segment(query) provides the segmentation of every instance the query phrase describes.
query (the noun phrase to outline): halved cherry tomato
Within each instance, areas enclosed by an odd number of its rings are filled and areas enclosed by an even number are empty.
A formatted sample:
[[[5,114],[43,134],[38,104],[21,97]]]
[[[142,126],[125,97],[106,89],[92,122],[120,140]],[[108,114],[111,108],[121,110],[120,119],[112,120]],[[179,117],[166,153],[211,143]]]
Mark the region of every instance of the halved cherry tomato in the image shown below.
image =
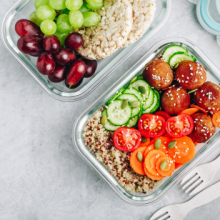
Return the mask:
[[[173,117],[169,118],[166,123],[166,130],[168,134],[172,137],[176,137],[179,138],[185,136],[189,134],[193,131],[194,125],[193,120],[191,116],[187,114],[180,114],[180,115]]]
[[[161,116],[167,121],[171,116],[169,114],[164,111],[159,111],[153,114]]]
[[[114,144],[116,148],[122,151],[131,152],[135,150],[140,146],[141,140],[141,134],[137,129],[124,127],[119,127],[114,133],[113,138]]]
[[[153,138],[162,136],[165,132],[165,119],[162,117],[157,115],[149,114],[143,114],[139,120],[138,125],[139,130],[144,137],[149,138],[149,137]]]

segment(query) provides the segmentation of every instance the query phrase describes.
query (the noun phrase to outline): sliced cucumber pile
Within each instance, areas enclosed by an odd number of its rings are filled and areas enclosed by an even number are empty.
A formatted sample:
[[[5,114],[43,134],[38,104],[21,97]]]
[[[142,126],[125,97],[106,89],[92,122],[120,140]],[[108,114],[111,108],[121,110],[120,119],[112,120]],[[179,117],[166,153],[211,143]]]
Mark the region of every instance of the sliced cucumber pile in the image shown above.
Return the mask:
[[[123,87],[113,96],[112,97],[106,104],[108,105],[113,101],[116,99],[117,99],[117,97],[123,93],[123,91],[128,87],[123,86],[125,87]]]
[[[150,107],[149,107],[143,111],[144,114],[148,113],[152,113],[156,112],[160,105],[160,95],[158,91],[156,90],[154,90],[153,93],[153,102]]]
[[[134,88],[138,90],[139,90],[142,95],[144,99],[148,98],[149,94],[150,88],[149,84],[144,80],[140,79],[137,79],[137,80],[129,85],[129,88]]]
[[[129,127],[134,127],[137,123],[139,119],[139,116],[136,116],[131,118],[126,126]]]
[[[166,62],[168,62],[170,58],[174,53],[179,52],[183,52],[188,53],[187,49],[181,46],[177,45],[173,45],[166,47],[167,48],[163,51],[162,55],[162,59]]]
[[[114,131],[121,127],[122,126],[116,126],[114,125],[110,122],[109,121],[107,118],[107,109],[106,109],[102,111],[102,118],[106,116],[106,119],[103,120],[106,122],[102,123],[102,124],[105,129],[109,131]]]

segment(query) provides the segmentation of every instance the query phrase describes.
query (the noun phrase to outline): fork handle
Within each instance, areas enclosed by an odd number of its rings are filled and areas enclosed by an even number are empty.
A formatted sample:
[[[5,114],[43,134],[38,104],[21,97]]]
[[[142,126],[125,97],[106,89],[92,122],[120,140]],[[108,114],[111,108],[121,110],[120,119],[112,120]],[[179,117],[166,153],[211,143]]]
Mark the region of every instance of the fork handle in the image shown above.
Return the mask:
[[[220,197],[220,181],[216,183],[204,190],[200,193],[187,202],[185,203],[183,203],[184,209],[189,212],[190,211],[196,208],[206,204]]]

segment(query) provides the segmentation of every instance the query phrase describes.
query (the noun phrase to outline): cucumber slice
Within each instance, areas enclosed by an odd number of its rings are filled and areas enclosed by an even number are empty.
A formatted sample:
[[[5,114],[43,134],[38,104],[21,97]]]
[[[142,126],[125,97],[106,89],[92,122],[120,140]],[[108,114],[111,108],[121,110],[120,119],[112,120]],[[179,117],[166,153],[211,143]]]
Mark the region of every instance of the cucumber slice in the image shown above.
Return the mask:
[[[110,131],[114,131],[121,127],[122,126],[116,126],[109,122],[109,120],[107,120],[106,124],[102,126],[107,130]],[[102,112],[102,117],[104,114],[107,115],[107,109],[104,109]]]
[[[153,113],[159,108],[160,104],[160,95],[158,91],[156,90],[153,91],[154,95],[154,98],[153,103],[150,107],[143,111],[144,115],[146,113]]]
[[[133,127],[137,124],[139,117],[140,116],[134,116],[136,117],[132,117],[129,121],[127,125],[127,127]]]
[[[177,52],[173,54],[170,58],[168,62],[170,66],[172,69],[176,69],[179,65],[180,62],[185,61],[190,61],[195,62],[196,60],[196,58],[195,57],[184,52]]]
[[[187,49],[181,46],[177,45],[173,45],[166,47],[162,54],[162,59],[166,62],[168,62],[170,57],[175,53],[178,52],[183,52],[188,53]]]
[[[152,89],[150,88],[149,96],[146,100],[143,106],[143,111],[144,111],[149,108],[150,108],[150,107],[154,102],[154,93]]]
[[[132,114],[132,110],[129,103],[124,109],[121,108],[123,100],[116,100],[112,102],[108,105],[107,112],[108,120],[114,125],[119,126],[117,125],[122,125],[127,124],[130,119]]]
[[[125,100],[127,99],[130,104],[135,101],[139,101],[140,102],[140,106],[135,108],[132,108],[132,113],[131,117],[133,117],[137,115],[138,115],[142,108],[140,100],[133,94],[127,94],[123,93],[122,95],[118,96],[117,100],[118,99],[121,100]]]
[[[143,96],[140,92],[140,91],[136,89],[131,87],[132,88],[125,89],[123,92],[123,94],[134,94],[142,103],[143,101]]]
[[[126,89],[128,88],[124,86],[113,96],[112,96],[106,104],[107,105],[108,105],[113,101],[116,99],[117,99],[118,96],[122,94],[125,89]]]
[[[143,95],[144,101],[147,97],[148,99],[150,87],[148,83],[145,81],[141,79],[140,79],[138,80],[137,80],[131,84],[130,83],[129,88],[133,88],[132,87],[140,91],[139,88],[141,86],[145,88],[145,92],[144,93],[140,93]]]

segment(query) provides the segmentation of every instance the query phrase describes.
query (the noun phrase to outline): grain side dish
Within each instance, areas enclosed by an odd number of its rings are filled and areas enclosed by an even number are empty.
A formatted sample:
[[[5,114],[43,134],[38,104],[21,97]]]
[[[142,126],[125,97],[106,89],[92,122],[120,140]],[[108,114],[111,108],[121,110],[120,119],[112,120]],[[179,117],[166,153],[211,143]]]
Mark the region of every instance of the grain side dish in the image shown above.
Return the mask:
[[[129,160],[131,153],[121,151],[115,148],[112,137],[114,132],[109,132],[102,126],[101,121],[101,111],[104,109],[99,109],[101,110],[96,111],[92,117],[88,121],[84,129],[84,134],[85,142],[90,151],[95,154],[97,159],[104,164],[111,174],[117,179],[119,183],[123,186],[129,191],[139,193],[148,193],[154,189],[159,183],[161,181],[153,180],[149,179],[147,176],[139,175],[133,172],[129,164]]]

